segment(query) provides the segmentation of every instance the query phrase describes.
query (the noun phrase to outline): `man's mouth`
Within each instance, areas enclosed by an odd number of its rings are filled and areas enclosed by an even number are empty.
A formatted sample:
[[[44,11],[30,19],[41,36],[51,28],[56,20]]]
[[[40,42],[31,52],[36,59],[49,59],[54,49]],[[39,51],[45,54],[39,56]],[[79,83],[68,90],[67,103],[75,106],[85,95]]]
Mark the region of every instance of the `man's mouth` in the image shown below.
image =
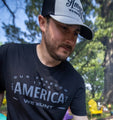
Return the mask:
[[[71,46],[66,44],[67,45],[62,45],[61,47],[65,49],[65,50],[70,52],[71,50],[72,52],[72,47]]]

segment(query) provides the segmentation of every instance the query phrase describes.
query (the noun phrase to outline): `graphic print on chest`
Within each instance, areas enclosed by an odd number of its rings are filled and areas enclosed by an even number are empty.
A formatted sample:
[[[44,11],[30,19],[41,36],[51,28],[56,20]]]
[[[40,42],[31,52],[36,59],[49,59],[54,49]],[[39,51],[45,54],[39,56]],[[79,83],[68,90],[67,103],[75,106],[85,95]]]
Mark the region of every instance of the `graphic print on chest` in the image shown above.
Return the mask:
[[[28,75],[24,75],[22,74],[20,75],[14,75],[12,78],[11,88],[13,95],[12,99],[16,101],[18,101],[19,97],[23,100],[25,104],[33,105],[34,106],[38,106],[49,109],[55,108],[60,109],[67,109],[65,108],[65,104],[67,101],[68,97],[68,93],[69,91],[59,84],[57,81],[43,79],[45,78],[38,75],[37,75],[33,77],[27,74]]]

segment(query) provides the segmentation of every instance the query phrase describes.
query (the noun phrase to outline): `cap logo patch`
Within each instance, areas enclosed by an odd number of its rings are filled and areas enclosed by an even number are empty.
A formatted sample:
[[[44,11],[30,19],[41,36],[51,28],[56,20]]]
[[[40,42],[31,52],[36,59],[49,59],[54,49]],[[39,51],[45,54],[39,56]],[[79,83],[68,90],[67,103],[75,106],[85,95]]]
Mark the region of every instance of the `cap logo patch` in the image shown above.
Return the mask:
[[[83,20],[83,10],[81,6],[77,3],[77,0],[67,0],[66,6],[69,7],[69,11],[70,11],[76,14]]]

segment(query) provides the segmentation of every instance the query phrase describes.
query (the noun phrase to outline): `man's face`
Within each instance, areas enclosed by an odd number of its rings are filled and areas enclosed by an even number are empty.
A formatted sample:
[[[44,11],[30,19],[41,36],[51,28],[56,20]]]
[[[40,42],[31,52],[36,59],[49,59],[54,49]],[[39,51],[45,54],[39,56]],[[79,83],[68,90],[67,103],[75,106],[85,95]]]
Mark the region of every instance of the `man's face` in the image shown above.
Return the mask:
[[[69,25],[60,23],[56,21],[51,18],[50,18],[48,23],[46,24],[45,28],[45,32],[43,32],[43,37],[44,43],[48,52],[52,58],[56,59],[54,60],[62,61],[66,59],[73,51],[74,50],[77,38],[80,31],[80,26],[74,25]]]

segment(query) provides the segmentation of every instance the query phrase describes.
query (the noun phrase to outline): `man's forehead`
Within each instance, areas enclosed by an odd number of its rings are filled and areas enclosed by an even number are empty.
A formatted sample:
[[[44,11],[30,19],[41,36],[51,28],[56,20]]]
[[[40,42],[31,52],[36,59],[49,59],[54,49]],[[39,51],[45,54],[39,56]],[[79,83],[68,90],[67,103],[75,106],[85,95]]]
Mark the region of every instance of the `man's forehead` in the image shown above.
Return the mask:
[[[80,25],[67,24],[62,23],[57,21],[52,18],[51,18],[54,23],[60,25],[67,27],[74,28],[78,30],[79,32],[81,27]]]

